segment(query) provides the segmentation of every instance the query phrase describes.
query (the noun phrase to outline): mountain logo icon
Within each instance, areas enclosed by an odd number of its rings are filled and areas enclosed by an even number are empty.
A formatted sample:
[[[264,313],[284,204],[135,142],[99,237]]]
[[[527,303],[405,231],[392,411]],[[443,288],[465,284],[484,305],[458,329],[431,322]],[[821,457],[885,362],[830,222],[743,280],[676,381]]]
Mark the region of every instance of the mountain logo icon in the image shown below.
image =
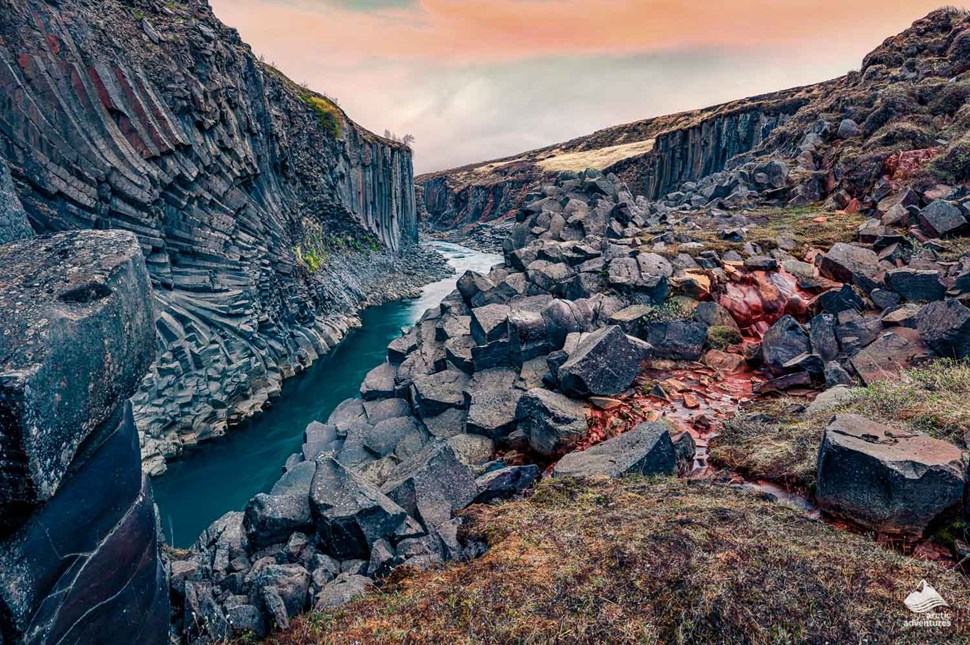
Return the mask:
[[[937,591],[924,580],[920,582],[921,588],[909,595],[903,602],[910,611],[920,614],[926,613],[940,607],[949,607],[948,603],[943,599]]]

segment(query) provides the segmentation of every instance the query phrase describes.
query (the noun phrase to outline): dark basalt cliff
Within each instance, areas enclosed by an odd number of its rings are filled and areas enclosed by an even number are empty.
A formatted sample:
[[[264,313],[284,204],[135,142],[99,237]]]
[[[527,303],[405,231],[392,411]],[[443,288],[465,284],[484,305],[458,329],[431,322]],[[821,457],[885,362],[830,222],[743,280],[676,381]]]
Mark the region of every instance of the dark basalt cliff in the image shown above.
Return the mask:
[[[360,304],[409,292],[436,267],[416,251],[417,227],[410,150],[360,128],[330,101],[295,84],[258,60],[234,31],[219,23],[206,2],[0,0],[0,235],[5,242],[32,234],[78,229],[125,229],[137,234],[155,291],[159,356],[132,402],[149,470],[158,471],[183,445],[218,435],[262,407],[286,377],[298,372],[339,340]]]

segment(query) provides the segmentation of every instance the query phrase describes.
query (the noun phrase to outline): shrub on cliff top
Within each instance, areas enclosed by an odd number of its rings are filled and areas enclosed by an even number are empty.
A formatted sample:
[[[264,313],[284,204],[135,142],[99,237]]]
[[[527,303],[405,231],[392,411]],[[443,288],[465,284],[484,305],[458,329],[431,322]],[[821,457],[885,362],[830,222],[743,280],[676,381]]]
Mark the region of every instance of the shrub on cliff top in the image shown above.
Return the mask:
[[[305,104],[316,113],[317,119],[320,125],[335,138],[340,138],[342,131],[342,120],[340,110],[330,101],[322,97],[315,95],[306,95],[301,98]]]

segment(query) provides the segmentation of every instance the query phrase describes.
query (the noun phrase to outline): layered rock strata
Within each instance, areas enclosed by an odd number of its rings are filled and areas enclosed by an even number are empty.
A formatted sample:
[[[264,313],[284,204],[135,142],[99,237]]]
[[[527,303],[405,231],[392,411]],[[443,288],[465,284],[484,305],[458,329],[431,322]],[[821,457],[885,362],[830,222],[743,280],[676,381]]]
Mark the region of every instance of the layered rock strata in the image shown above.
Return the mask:
[[[0,641],[8,643],[74,643],[112,641],[162,644],[168,642],[169,607],[168,583],[159,553],[160,540],[150,482],[140,469],[139,441],[128,400],[154,358],[155,338],[149,281],[137,239],[132,233],[111,231],[58,234],[0,246],[0,554]]]
[[[410,294],[441,267],[416,251],[417,228],[410,150],[372,134],[352,122],[334,102],[297,85],[256,58],[235,31],[220,24],[205,1],[170,3],[154,0],[100,2],[21,0],[4,4],[0,17],[0,199],[5,208],[0,233],[6,241],[28,234],[77,229],[125,229],[137,234],[155,291],[158,335],[156,361],[133,402],[149,470],[157,470],[183,446],[217,435],[261,408],[287,378],[333,346],[354,321],[353,314],[364,303]]]

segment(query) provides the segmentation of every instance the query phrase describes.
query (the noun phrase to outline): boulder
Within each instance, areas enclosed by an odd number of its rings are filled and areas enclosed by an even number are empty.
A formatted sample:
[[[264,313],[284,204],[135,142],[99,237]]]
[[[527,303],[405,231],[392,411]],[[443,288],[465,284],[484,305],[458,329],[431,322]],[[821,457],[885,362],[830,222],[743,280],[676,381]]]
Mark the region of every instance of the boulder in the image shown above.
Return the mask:
[[[542,316],[545,321],[550,345],[550,349],[558,349],[562,347],[567,335],[571,333],[589,331],[592,325],[594,314],[588,303],[555,299],[548,303],[542,311]]]
[[[271,564],[260,568],[255,566],[250,574],[246,578],[246,582],[255,596],[266,598],[268,594],[282,601],[282,608],[285,613],[274,611],[272,606],[268,606],[276,623],[282,627],[287,625],[288,620],[304,610],[308,604],[311,578],[310,573],[302,566],[298,564]],[[267,605],[274,604],[270,601]]]
[[[475,341],[479,345],[485,345],[506,338],[508,331],[508,316],[511,311],[510,306],[503,304],[494,304],[472,309],[471,315],[470,332]]]
[[[511,358],[516,364],[520,365],[529,360],[547,354],[551,349],[545,320],[539,312],[516,309],[508,315],[508,328]]]
[[[918,317],[917,328],[920,336],[935,352],[941,356],[963,359],[970,356],[970,310],[955,299],[945,301],[931,303],[922,309]]]
[[[514,466],[503,468],[489,472],[477,478],[476,482],[479,492],[474,501],[476,503],[486,503],[500,499],[509,499],[529,488],[538,480],[541,473],[538,466],[532,464],[523,466]]]
[[[464,389],[470,379],[466,373],[456,370],[446,370],[431,375],[415,377],[411,387],[412,397],[416,412],[423,418],[436,416],[451,408],[463,408],[465,404]]]
[[[397,367],[389,362],[385,362],[372,370],[367,374],[360,388],[361,397],[366,401],[395,396],[395,380],[397,373]]]
[[[634,429],[614,438],[580,452],[566,454],[554,467],[552,476],[578,478],[603,477],[614,478],[629,475],[672,475],[676,473],[677,455],[667,426],[661,423],[642,423]]]
[[[811,345],[809,336],[804,329],[793,317],[786,315],[774,324],[764,335],[761,346],[765,365],[773,374],[781,374],[785,372],[785,364],[803,354],[811,354]]]
[[[927,235],[938,238],[956,235],[961,235],[968,230],[968,222],[963,212],[959,207],[944,200],[936,200],[921,210],[919,214],[919,220],[920,226]]]
[[[853,356],[850,361],[853,368],[866,385],[870,385],[877,382],[898,379],[900,371],[913,366],[928,356],[928,349],[911,330],[901,329],[897,332],[887,332]]]
[[[820,272],[826,277],[841,282],[854,284],[867,292],[878,286],[876,277],[879,272],[879,259],[877,254],[872,250],[851,244],[841,243],[835,243],[827,253],[818,256],[818,264]]]
[[[423,433],[418,424],[417,420],[409,416],[403,416],[382,420],[375,425],[367,427],[363,434],[363,442],[365,447],[379,457],[385,457],[393,453],[398,446],[400,442],[413,435]]]
[[[941,300],[945,297],[946,288],[940,280],[939,272],[932,270],[919,270],[907,268],[886,271],[885,281],[889,289],[898,294],[906,301],[913,302],[928,302]]]
[[[255,550],[286,541],[294,532],[312,532],[313,526],[308,495],[309,486],[305,494],[276,495],[258,494],[249,501],[244,512],[244,526],[249,544]]]
[[[467,430],[490,438],[497,441],[503,441],[516,427],[516,409],[523,392],[514,388],[510,382],[508,385],[492,388],[471,388],[469,398],[469,405],[467,421]],[[471,385],[475,384],[474,378]]]
[[[447,439],[448,444],[453,450],[456,456],[465,465],[477,465],[485,463],[492,459],[495,451],[495,445],[492,439],[481,435],[464,433]]]
[[[608,326],[586,336],[564,364],[559,368],[558,377],[562,391],[568,395],[576,397],[599,396],[612,396],[623,392],[631,385],[639,373],[640,364],[645,357],[640,347],[630,341],[619,326]]]
[[[382,491],[415,518],[421,521],[429,531],[450,520],[453,513],[471,504],[478,492],[474,477],[468,467],[459,460],[451,446],[445,441],[436,441],[425,447],[421,452],[399,466],[384,485]]]
[[[98,428],[112,420],[122,402],[132,396],[155,358],[156,338],[150,283],[137,237],[123,231],[85,231],[24,240],[0,247],[0,419],[0,447],[4,464],[0,471],[0,534],[23,523],[32,508],[53,497],[83,442]]]
[[[520,421],[518,428],[524,432],[532,449],[541,454],[551,456],[565,451],[579,443],[587,434],[588,428],[584,406],[562,395],[540,388],[530,390],[520,398],[517,408],[517,417]]]
[[[652,322],[647,325],[646,339],[652,349],[652,357],[674,360],[687,360],[694,361],[699,360],[702,355],[707,338],[708,329],[704,323],[690,320],[676,320],[669,322]]]
[[[322,588],[316,596],[314,603],[314,610],[318,612],[328,612],[339,608],[353,600],[364,595],[373,584],[371,579],[361,575],[346,573],[342,573],[335,579]]]
[[[407,521],[407,514],[403,509],[374,486],[329,456],[319,458],[310,493],[311,512],[316,526],[321,545],[326,552],[340,559],[369,557],[370,546],[377,540],[394,534]]]
[[[878,531],[894,533],[922,533],[933,520],[946,510],[960,505],[963,498],[966,468],[960,450],[951,444],[917,433],[900,431],[854,414],[838,414],[826,429],[819,453],[816,497],[820,507],[829,512],[847,518]]]

